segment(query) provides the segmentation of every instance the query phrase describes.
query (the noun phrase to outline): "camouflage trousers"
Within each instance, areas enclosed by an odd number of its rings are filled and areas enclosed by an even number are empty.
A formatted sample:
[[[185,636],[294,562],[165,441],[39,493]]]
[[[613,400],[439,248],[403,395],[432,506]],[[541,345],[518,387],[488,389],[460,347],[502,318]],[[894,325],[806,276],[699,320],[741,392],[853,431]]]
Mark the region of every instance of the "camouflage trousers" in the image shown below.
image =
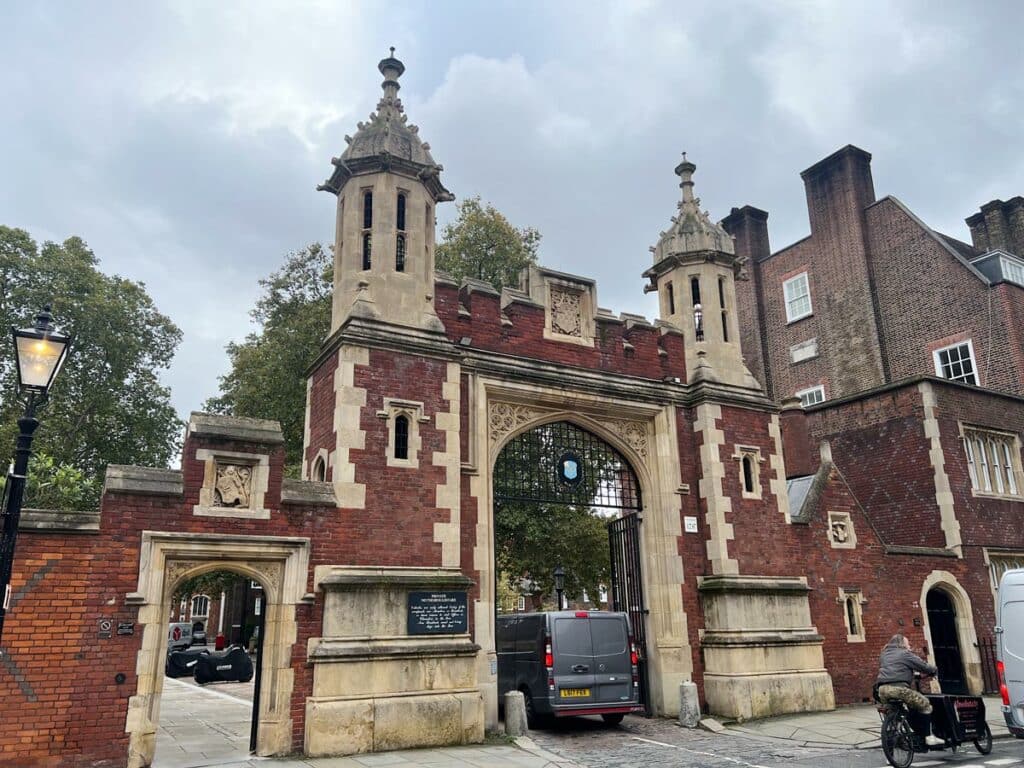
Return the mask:
[[[910,688],[896,685],[881,685],[878,690],[879,699],[884,702],[892,700],[900,701],[904,703],[912,710],[920,712],[923,714],[931,714],[933,710],[932,706],[927,698],[919,692]]]

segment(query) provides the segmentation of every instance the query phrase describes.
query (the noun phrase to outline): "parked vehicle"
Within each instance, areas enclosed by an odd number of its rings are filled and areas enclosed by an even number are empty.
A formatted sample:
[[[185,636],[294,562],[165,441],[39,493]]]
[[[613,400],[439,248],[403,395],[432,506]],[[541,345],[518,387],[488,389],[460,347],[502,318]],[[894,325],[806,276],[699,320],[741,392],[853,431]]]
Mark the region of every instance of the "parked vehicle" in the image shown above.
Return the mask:
[[[168,635],[168,650],[183,650],[189,648],[192,643],[192,624],[188,622],[173,622],[169,624]]]
[[[235,645],[221,652],[216,652],[199,655],[195,663],[193,675],[196,682],[202,684],[213,682],[247,682],[252,679],[254,672],[252,660],[242,647]]]
[[[1001,578],[998,592],[999,604],[996,632],[997,640],[997,664],[1002,702],[1001,710],[1009,730],[1016,738],[1024,738],[1024,569],[1013,569],[1005,572]]]
[[[524,694],[528,724],[534,728],[542,718],[581,715],[600,715],[609,724],[619,724],[626,713],[644,711],[640,698],[637,654],[626,613],[594,611],[558,611],[497,616],[496,637],[499,703],[507,691],[520,691]]]
[[[203,622],[199,621],[194,621],[192,625],[192,634],[191,645],[207,645],[207,637],[205,628]]]
[[[169,651],[165,663],[165,674],[169,677],[176,678],[193,675],[195,666],[198,660],[199,656],[210,653],[205,647],[200,649],[189,649],[181,651]]]

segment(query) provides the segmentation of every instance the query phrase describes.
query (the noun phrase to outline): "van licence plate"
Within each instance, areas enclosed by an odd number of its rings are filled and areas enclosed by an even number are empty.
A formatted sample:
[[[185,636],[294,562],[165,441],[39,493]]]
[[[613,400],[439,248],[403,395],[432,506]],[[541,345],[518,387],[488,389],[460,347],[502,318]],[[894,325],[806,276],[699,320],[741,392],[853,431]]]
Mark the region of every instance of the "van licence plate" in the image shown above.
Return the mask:
[[[590,697],[590,689],[561,689],[560,694],[561,698],[573,698]]]

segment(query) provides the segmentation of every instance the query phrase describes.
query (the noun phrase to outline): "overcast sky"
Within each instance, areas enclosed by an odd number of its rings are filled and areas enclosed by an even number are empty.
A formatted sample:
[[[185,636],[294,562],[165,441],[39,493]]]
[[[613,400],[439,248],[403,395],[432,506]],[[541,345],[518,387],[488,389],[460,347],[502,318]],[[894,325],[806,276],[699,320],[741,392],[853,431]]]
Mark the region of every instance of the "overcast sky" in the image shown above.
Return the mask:
[[[314,191],[359,120],[365,120],[381,94],[377,63],[392,44],[407,67],[400,96],[458,199],[480,194],[517,224],[542,231],[541,262],[562,271],[596,277],[601,306],[654,316],[654,297],[643,295],[641,272],[651,264],[648,249],[667,226],[680,193],[673,170],[683,150],[697,163],[696,192],[716,220],[743,203],[768,209],[772,246],[775,250],[809,233],[800,171],[849,142],[872,152],[876,194],[896,194],[932,227],[969,241],[964,219],[986,201],[1024,193],[1024,78],[1019,37],[1024,24],[1023,2],[630,2],[312,2],[248,0],[241,2],[4,2],[0,16],[0,223],[26,229],[39,241],[80,235],[95,249],[103,270],[144,282],[160,308],[184,330],[184,340],[166,380],[182,416],[217,391],[217,376],[226,371],[225,342],[246,335],[258,279],[278,267],[286,252],[333,237],[334,197]],[[441,225],[455,214],[454,203],[438,208]]]

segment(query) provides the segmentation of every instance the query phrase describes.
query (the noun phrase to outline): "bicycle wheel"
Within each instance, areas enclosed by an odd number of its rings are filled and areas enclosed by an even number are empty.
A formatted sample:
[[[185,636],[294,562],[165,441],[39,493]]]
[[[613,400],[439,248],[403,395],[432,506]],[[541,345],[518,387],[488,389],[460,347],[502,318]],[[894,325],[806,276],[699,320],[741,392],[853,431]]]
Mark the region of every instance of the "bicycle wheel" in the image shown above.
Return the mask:
[[[901,712],[895,711],[887,714],[883,721],[881,731],[881,741],[883,752],[888,762],[894,768],[910,768],[914,758],[913,743],[913,732],[905,717]]]
[[[993,746],[992,735],[991,731],[987,723],[984,722],[978,739],[973,742],[978,752],[984,755],[990,754]]]

